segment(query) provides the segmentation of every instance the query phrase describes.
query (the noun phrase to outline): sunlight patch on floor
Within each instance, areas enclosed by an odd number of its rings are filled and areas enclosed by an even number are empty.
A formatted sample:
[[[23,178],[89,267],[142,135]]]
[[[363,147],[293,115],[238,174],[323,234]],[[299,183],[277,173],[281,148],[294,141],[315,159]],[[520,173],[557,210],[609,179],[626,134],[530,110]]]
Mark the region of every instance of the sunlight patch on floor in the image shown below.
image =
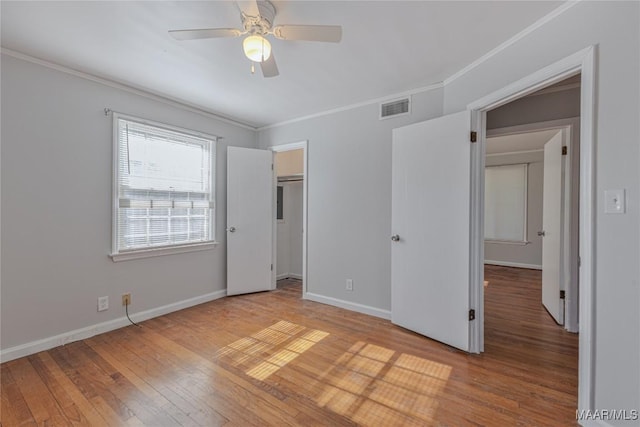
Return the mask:
[[[249,376],[262,381],[292,361],[330,334],[319,330],[314,330],[286,321],[280,321],[247,337],[234,341],[217,352],[215,357],[226,360],[234,366],[238,366],[247,364],[252,365],[244,372]]]
[[[400,354],[390,349],[360,341],[340,356],[332,366],[320,376],[319,380],[325,384],[316,399],[316,403],[363,425],[386,425],[390,424],[421,425],[434,420],[438,405],[437,399],[442,392],[451,373],[451,366],[404,353]]]

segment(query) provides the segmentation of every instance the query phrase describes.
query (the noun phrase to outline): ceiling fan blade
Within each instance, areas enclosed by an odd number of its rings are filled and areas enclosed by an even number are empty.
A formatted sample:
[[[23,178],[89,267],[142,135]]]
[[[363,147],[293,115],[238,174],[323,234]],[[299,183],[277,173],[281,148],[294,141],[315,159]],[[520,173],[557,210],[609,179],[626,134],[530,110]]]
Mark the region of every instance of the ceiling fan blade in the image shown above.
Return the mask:
[[[341,41],[342,33],[342,26],[312,25],[279,25],[273,28],[273,33],[276,38],[286,40],[300,40],[309,41],[332,42],[336,43]]]
[[[264,77],[266,78],[278,76],[279,74],[278,69],[273,52],[267,60],[260,63],[261,69]]]
[[[210,29],[201,29],[179,30],[169,30],[169,34],[176,40],[186,40],[203,39],[212,38],[235,37],[239,36],[244,33],[240,30],[232,28],[214,28]]]
[[[258,5],[256,0],[238,0],[236,2],[241,12],[247,16],[256,17],[260,16],[260,11],[259,13]]]

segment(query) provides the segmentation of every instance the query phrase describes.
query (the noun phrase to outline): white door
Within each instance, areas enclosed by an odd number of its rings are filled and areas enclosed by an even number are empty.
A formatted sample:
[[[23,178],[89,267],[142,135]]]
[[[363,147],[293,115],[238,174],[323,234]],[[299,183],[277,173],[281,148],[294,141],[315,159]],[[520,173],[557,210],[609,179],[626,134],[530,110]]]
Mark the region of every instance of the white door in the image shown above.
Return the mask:
[[[466,111],[393,130],[392,161],[392,290],[391,318],[393,323],[463,350],[469,351],[469,312],[470,192],[470,114]]]
[[[542,302],[546,309],[558,324],[564,324],[564,302],[560,297],[562,278],[561,262],[562,246],[563,190],[562,131],[558,133],[544,145],[543,204],[543,220],[542,243]]]
[[[270,290],[272,273],[273,203],[273,155],[272,151],[233,147],[227,148],[227,295],[231,295]]]

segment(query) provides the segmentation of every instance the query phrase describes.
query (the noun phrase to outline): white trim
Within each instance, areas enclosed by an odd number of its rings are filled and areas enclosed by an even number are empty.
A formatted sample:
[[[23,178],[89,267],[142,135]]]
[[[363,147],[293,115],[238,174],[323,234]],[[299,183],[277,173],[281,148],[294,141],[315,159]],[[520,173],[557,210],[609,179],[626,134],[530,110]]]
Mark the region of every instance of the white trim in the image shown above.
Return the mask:
[[[556,129],[560,130],[569,126],[574,126],[580,123],[580,116],[539,122],[528,123],[522,125],[518,125],[487,130],[487,138],[490,138],[500,136],[515,135]],[[534,151],[539,151],[543,152],[545,150],[542,149],[538,150],[531,150]]]
[[[558,86],[545,88],[538,91],[527,96],[529,97],[533,97],[548,94],[554,93],[561,92],[573,89],[580,88],[580,83],[573,83],[569,84],[563,85]]]
[[[530,241],[519,241],[499,240],[485,239],[485,244],[497,244],[516,245],[523,246],[527,245],[531,243]]]
[[[593,46],[590,46],[569,56],[534,73],[508,85],[473,102],[468,105],[466,109],[488,111],[509,103],[545,87],[554,84],[567,78],[580,73],[582,61],[589,53],[593,51]]]
[[[269,147],[272,151],[277,152],[281,152],[290,151],[298,149],[303,149],[307,147],[308,140],[298,142],[290,143]],[[302,175],[304,176],[304,171]]]
[[[483,220],[483,201],[482,197],[484,178],[478,167],[484,165],[486,138],[486,112],[547,86],[558,82],[572,75],[581,74],[580,143],[580,255],[582,264],[579,270],[580,294],[579,312],[580,322],[579,326],[578,409],[585,410],[594,408],[594,341],[593,337],[595,329],[594,320],[595,295],[594,288],[595,185],[594,181],[595,119],[595,46],[590,46],[582,50],[521,79],[466,106],[472,113],[472,126],[479,134],[479,140],[471,154],[472,175],[471,242],[471,264],[484,259],[484,249],[482,229],[478,222]],[[476,340],[482,340],[484,335],[483,278],[482,270],[474,270],[470,282],[472,299],[478,303],[476,322],[472,322],[472,344]]]
[[[584,427],[612,427],[614,426],[608,423],[603,420],[585,420],[578,424]]]
[[[218,244],[216,237],[217,210],[216,205],[216,165],[218,141],[220,137],[213,135],[134,116],[112,111],[112,239],[111,257],[114,262],[197,251],[211,249]],[[209,223],[209,236],[211,240],[203,242],[191,242],[154,248],[138,248],[131,250],[118,251],[119,231],[120,224],[118,220],[120,205],[119,193],[120,187],[120,155],[119,124],[120,120],[138,123],[191,136],[195,138],[207,140],[211,143],[209,150],[210,176],[209,177],[210,195],[209,199],[211,215]]]
[[[156,121],[142,117],[130,115],[125,113],[122,113],[117,111],[109,110],[112,115],[114,121],[121,119],[166,130],[184,134],[202,139],[210,140],[215,143],[224,138],[220,136],[194,130],[161,122]],[[117,127],[113,128],[117,130]]]
[[[110,256],[114,262],[118,262],[160,256],[208,250],[210,250],[217,246],[220,242],[214,241],[210,242],[202,243],[197,243],[185,245],[155,248],[136,250],[128,252],[123,252],[110,254]]]
[[[534,150],[530,150],[514,151],[510,152],[494,153],[484,155],[487,157],[505,156],[510,155],[528,154],[533,153],[540,153],[545,151],[542,149],[535,149]],[[490,138],[489,135],[488,138]]]
[[[477,115],[472,109],[470,113],[471,123],[471,129],[477,132],[478,142],[471,144],[470,161],[470,227],[469,282],[470,286],[469,297],[469,308],[476,311],[476,321],[469,321],[469,353],[480,353],[484,351],[484,234],[485,202],[484,198],[486,127],[486,111],[481,111]]]
[[[311,119],[354,109],[361,107],[399,99],[405,97],[410,97],[413,95],[437,89],[443,88],[444,86],[442,82],[426,86],[407,91],[389,95],[352,104],[341,107],[291,119],[260,127],[255,130],[261,131]]]
[[[77,329],[53,336],[12,347],[0,351],[0,363],[2,363],[73,342],[89,338],[96,335],[131,325],[126,317],[119,317],[119,318]],[[219,290],[210,293],[151,309],[129,315],[134,322],[140,322],[190,307],[218,299],[226,296],[226,290]]]
[[[594,375],[595,343],[593,335],[595,328],[594,319],[595,297],[595,246],[594,242],[595,232],[595,207],[596,203],[595,190],[595,90],[596,80],[595,76],[596,68],[595,48],[591,47],[584,55],[581,62],[581,102],[580,141],[580,193],[580,228],[579,232],[581,265],[579,272],[580,291],[579,296],[579,366],[578,409],[595,409]]]
[[[64,66],[3,47],[1,47],[0,52],[9,56],[78,77],[113,88],[124,91],[174,107],[210,118],[239,127],[255,131],[256,127],[242,121],[226,117],[217,113],[207,110],[183,100],[173,98],[163,94],[153,92],[148,89],[139,88],[129,83],[120,82],[109,78],[101,77]]]
[[[308,140],[305,140],[297,142],[289,143],[268,147],[275,153],[303,149],[303,213],[302,224],[303,222],[302,274],[299,278],[302,282],[302,296],[304,300],[308,287],[307,267],[308,257],[308,170]],[[277,224],[274,222],[273,254],[274,266],[277,265]],[[276,289],[275,278],[273,284],[273,289]],[[274,213],[274,218],[276,217]]]
[[[335,298],[320,295],[314,293],[306,292],[303,296],[304,299],[340,308],[365,314],[389,320],[391,318],[391,314],[390,310],[385,310],[361,304]]]
[[[551,12],[538,20],[506,41],[502,43],[490,51],[462,69],[447,78],[443,82],[445,86],[456,80],[491,58],[519,41],[554,19],[581,1],[582,0],[573,0],[571,1],[567,1]]]
[[[521,268],[529,269],[542,270],[542,265],[538,265],[522,263],[502,261],[490,260],[485,260],[484,263],[486,265],[493,265],[510,267]]]

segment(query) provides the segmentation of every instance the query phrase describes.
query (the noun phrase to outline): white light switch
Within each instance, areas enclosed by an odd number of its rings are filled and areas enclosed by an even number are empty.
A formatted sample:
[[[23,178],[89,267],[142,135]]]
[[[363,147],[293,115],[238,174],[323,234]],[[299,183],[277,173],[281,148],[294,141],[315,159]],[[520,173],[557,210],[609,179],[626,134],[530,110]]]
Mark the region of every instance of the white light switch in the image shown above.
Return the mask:
[[[605,214],[621,213],[625,213],[625,189],[619,189],[617,190],[605,190]]]

